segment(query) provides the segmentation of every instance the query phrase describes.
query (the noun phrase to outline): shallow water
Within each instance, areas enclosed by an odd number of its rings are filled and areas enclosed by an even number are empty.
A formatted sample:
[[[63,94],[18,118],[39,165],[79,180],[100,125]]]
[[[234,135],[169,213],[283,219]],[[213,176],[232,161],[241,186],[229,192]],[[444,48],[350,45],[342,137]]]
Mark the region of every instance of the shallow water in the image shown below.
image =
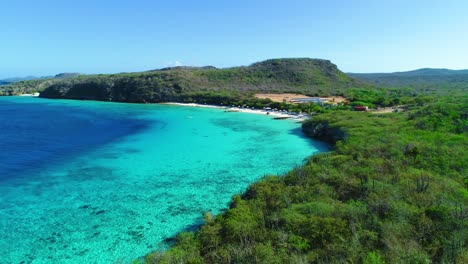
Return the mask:
[[[238,113],[226,113],[222,110],[177,106],[125,104],[83,101],[54,100],[18,97],[0,97],[0,237],[0,258],[2,263],[127,263],[165,245],[166,241],[182,230],[190,229],[200,223],[203,213],[209,211],[215,214],[226,209],[232,195],[242,192],[251,183],[265,175],[283,173],[302,163],[305,157],[326,149],[324,145],[306,138],[300,133],[300,124],[286,120],[277,121],[262,115]]]

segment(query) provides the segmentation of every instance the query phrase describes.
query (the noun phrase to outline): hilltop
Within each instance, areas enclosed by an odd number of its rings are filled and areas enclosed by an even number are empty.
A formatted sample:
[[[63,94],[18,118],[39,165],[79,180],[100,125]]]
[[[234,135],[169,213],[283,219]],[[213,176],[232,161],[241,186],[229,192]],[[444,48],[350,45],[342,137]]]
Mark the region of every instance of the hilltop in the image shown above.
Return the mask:
[[[81,99],[124,102],[154,103],[168,101],[184,102],[205,99],[212,103],[213,97],[234,98],[250,96],[257,92],[296,92],[311,95],[330,95],[340,93],[351,87],[366,85],[363,82],[350,77],[338,69],[336,65],[327,60],[304,58],[297,58],[293,59],[273,59],[260,62],[247,66],[219,69],[210,66],[204,67],[175,67],[143,72],[114,74],[84,75],[75,76],[65,79],[53,79],[19,82],[3,87],[3,93],[8,95],[34,91],[41,91],[41,97],[50,98],[58,98]]]

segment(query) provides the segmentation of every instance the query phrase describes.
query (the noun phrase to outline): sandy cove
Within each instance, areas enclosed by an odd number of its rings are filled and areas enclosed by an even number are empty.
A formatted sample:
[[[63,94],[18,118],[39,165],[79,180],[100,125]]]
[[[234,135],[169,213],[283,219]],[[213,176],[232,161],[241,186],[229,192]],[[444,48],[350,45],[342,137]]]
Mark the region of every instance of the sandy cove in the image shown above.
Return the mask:
[[[255,114],[268,115],[274,118],[285,119],[290,119],[298,121],[303,121],[310,117],[306,114],[298,114],[286,112],[270,110],[253,109],[237,107],[230,107],[222,106],[210,105],[191,103],[182,103],[168,102],[161,104],[172,105],[183,106],[196,107],[211,108],[222,109],[226,112],[237,112]]]

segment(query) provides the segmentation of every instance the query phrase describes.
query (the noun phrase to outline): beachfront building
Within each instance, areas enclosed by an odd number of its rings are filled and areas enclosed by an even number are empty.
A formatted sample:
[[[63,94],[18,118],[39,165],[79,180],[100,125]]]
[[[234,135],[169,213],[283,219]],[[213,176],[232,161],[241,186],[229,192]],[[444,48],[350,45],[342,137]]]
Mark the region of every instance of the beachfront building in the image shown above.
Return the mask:
[[[327,102],[328,100],[327,98],[313,97],[309,97],[307,98],[295,98],[291,100],[291,102],[296,103],[309,103],[322,104]]]

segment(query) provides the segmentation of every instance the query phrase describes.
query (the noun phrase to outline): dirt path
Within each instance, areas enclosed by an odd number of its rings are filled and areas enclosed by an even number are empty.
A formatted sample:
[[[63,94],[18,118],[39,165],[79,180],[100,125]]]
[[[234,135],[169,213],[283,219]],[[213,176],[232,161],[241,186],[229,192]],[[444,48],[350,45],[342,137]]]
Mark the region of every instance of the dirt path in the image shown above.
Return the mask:
[[[389,113],[395,112],[406,111],[404,105],[399,105],[401,106],[391,107],[387,107],[373,110],[369,110],[369,112],[376,114]]]
[[[256,98],[265,99],[269,99],[273,101],[274,102],[290,102],[295,99],[302,98],[312,98],[312,97],[301,94],[285,93],[279,94],[261,93],[260,93],[255,95]],[[319,97],[322,98],[327,99],[328,104],[329,103],[337,103],[342,102],[347,100],[343,97],[339,96],[333,96],[329,97]]]

